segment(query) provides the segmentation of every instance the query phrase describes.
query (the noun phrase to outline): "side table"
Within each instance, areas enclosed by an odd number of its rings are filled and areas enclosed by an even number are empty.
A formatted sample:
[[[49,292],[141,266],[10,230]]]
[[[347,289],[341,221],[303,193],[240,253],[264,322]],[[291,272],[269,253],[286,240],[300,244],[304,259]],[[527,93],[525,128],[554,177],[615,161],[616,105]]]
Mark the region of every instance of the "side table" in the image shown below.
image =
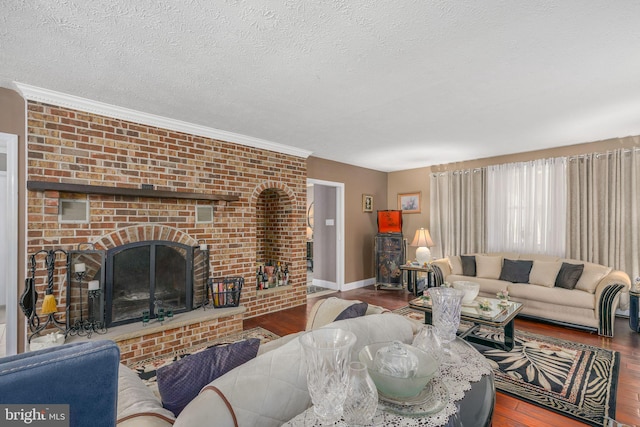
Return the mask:
[[[400,270],[407,273],[407,290],[413,293],[414,296],[418,296],[422,295],[425,288],[433,286],[433,273],[431,267],[423,267],[416,265],[407,264],[400,266]],[[418,273],[427,273],[425,287],[423,288],[419,288]]]
[[[639,301],[640,295],[640,291],[629,291],[630,301],[630,313],[629,320],[630,328],[636,332],[640,332],[639,317],[640,306]]]

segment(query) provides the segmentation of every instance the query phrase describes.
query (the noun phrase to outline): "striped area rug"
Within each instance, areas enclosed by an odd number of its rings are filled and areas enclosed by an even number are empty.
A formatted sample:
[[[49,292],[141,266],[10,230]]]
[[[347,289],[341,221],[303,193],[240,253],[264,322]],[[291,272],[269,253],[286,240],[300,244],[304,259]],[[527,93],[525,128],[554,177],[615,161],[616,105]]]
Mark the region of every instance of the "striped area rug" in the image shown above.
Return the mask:
[[[608,426],[607,418],[615,418],[616,393],[620,364],[620,356],[618,352],[597,347],[516,330],[516,345],[511,352],[476,346],[489,361],[494,370],[496,388],[500,391],[542,407],[562,414],[593,426]],[[407,307],[393,311],[399,314],[423,321],[424,315]],[[502,340],[501,331],[489,328],[482,328],[478,334],[495,339]]]

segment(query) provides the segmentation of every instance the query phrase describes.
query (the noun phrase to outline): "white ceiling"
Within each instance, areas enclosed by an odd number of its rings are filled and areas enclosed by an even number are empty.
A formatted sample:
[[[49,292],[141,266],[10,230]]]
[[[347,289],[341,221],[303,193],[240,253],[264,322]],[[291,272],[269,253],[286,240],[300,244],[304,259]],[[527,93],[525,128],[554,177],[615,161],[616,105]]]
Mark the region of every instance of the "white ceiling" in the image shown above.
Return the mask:
[[[15,88],[14,81],[219,130],[312,151],[315,156],[383,171],[391,171],[631,135],[640,135],[640,0],[564,0],[560,1],[334,0],[161,0],[0,0],[0,86]]]

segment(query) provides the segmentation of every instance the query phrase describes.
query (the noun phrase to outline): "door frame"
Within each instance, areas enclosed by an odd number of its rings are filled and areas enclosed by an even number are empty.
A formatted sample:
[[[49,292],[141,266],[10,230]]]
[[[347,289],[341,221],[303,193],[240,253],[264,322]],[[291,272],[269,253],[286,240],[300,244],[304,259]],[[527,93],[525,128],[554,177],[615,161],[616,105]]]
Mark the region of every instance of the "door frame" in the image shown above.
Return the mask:
[[[7,227],[6,234],[6,243],[8,248],[6,260],[8,267],[4,273],[0,273],[0,277],[6,284],[6,308],[5,355],[12,355],[17,353],[17,318],[18,284],[17,273],[18,263],[17,259],[18,249],[18,135],[0,132],[0,151],[7,153],[7,198],[5,207],[6,217],[5,226]],[[12,301],[17,303],[11,304]]]
[[[335,226],[336,236],[336,246],[335,250],[336,258],[336,289],[342,291],[345,284],[345,261],[344,222],[344,209],[345,203],[344,194],[345,184],[343,183],[316,179],[311,178],[307,178],[307,184],[320,185],[336,188],[336,210],[335,214],[336,222]]]

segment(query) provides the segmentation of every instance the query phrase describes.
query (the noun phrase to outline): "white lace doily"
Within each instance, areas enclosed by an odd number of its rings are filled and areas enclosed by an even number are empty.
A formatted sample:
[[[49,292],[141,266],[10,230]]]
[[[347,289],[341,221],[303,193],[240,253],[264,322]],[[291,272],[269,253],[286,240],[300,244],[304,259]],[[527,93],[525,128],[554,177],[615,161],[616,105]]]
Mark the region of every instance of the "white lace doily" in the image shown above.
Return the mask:
[[[386,412],[378,408],[371,425],[377,426],[420,427],[437,427],[444,426],[452,415],[456,414],[458,409],[456,402],[460,400],[465,396],[465,392],[471,389],[471,383],[479,381],[484,375],[490,375],[492,370],[485,358],[471,346],[460,339],[456,339],[451,344],[451,349],[460,356],[461,362],[457,365],[450,365],[441,366],[440,371],[437,377],[447,388],[449,396],[449,403],[439,412],[432,415],[417,417],[403,416]],[[289,427],[298,427],[319,426],[312,408],[310,408],[283,425]],[[345,427],[349,425],[342,420],[333,424],[337,427]]]

